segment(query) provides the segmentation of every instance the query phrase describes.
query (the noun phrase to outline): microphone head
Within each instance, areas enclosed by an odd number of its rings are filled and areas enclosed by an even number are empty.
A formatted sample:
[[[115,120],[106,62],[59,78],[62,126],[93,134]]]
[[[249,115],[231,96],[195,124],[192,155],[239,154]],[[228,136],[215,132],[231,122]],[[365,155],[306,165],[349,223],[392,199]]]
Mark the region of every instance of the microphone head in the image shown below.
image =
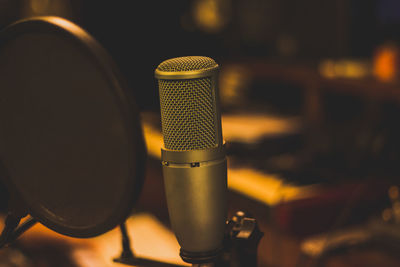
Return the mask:
[[[175,72],[196,71],[203,71],[208,69],[212,69],[218,67],[218,64],[212,59],[208,57],[200,56],[188,56],[184,57],[179,57],[166,60],[159,64],[157,68],[158,72]]]
[[[159,88],[161,111],[162,130],[164,139],[164,145],[166,149],[178,151],[199,150],[214,148],[222,146],[222,135],[220,117],[220,112],[218,104],[217,76],[219,67],[217,63],[211,58],[199,56],[188,56],[175,58],[164,61],[156,68],[155,75],[158,80]]]

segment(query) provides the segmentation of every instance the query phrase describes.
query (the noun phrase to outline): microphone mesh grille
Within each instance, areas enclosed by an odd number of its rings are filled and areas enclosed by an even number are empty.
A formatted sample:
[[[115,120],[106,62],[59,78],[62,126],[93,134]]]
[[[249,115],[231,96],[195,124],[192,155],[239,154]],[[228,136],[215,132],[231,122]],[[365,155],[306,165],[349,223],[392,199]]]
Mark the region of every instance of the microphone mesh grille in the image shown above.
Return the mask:
[[[164,146],[168,149],[181,151],[203,149],[211,148],[217,146],[215,124],[215,106],[213,102],[212,84],[211,78],[201,78],[197,79],[177,80],[159,80],[160,101],[161,107],[162,130],[164,138]]]
[[[180,57],[167,60],[161,63],[157,68],[158,70],[166,72],[192,71],[197,70],[202,70],[210,68],[217,66],[217,63],[212,59],[208,57],[196,56],[190,56],[186,57]]]

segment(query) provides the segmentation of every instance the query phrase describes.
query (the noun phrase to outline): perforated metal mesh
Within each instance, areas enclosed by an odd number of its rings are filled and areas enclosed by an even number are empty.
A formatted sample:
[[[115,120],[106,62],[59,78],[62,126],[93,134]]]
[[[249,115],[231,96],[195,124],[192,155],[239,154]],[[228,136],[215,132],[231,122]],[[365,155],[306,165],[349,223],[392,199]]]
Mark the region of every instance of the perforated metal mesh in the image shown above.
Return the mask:
[[[210,68],[218,66],[217,65],[217,63],[212,59],[207,57],[197,56],[189,56],[187,57],[180,57],[167,60],[161,63],[157,68],[158,70],[168,72],[190,71],[197,70],[201,70]]]
[[[159,80],[159,86],[161,110],[162,128],[165,149],[176,150],[181,151],[203,149],[211,148],[216,146],[215,113],[215,106],[213,102],[212,88],[211,83],[211,78],[199,78],[201,79],[179,80]]]

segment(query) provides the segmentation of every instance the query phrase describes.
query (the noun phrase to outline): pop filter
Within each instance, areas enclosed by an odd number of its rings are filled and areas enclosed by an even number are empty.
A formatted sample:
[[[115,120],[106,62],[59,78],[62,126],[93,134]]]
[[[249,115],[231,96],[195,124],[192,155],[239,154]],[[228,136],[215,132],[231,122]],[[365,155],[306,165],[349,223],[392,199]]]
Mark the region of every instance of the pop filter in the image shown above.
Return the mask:
[[[87,33],[73,23],[57,17],[38,17],[18,22],[6,28],[0,35],[0,157],[1,167],[0,174],[9,191],[32,217],[49,228],[59,233],[74,237],[92,237],[103,233],[122,223],[129,214],[142,188],[145,152],[138,110],[113,61],[104,49]]]

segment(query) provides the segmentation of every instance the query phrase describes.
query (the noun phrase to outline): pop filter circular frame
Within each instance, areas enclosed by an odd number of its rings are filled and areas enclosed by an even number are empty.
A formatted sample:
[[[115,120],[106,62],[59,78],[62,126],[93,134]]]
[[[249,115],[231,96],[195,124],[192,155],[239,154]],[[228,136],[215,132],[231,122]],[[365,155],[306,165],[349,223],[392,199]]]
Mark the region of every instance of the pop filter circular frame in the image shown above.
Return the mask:
[[[35,219],[47,227],[59,233],[74,237],[92,237],[104,233],[122,223],[130,213],[141,191],[144,177],[145,149],[139,117],[138,109],[132,96],[112,59],[99,43],[78,26],[64,19],[56,17],[35,17],[12,24],[0,33],[0,174],[13,200]]]

